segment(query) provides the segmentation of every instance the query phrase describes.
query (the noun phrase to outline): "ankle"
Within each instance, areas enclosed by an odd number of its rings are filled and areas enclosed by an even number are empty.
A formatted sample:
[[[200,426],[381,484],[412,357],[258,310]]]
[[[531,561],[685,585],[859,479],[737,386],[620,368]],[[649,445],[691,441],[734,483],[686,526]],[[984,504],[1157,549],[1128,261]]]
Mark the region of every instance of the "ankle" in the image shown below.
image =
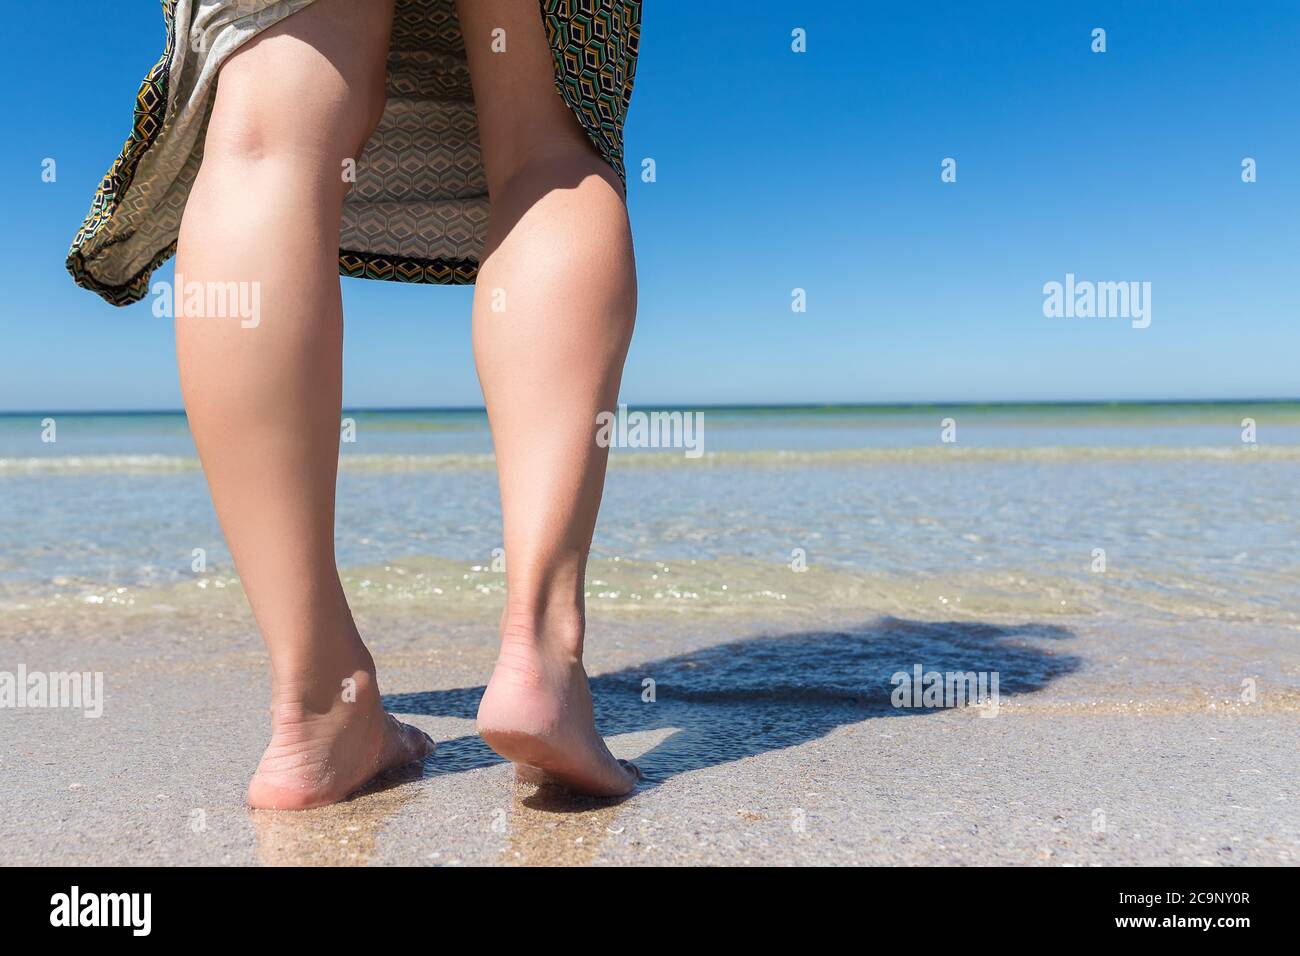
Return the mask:
[[[272,700],[273,719],[276,724],[299,722],[330,713],[340,706],[357,706],[364,707],[378,703],[380,698],[375,664],[363,645],[360,652],[343,661],[314,661],[310,666],[286,672],[279,669],[273,675]]]
[[[582,607],[549,605],[542,607],[532,605],[510,604],[504,611],[501,624],[501,635],[503,648],[526,645],[531,649],[543,650],[573,661],[581,661],[585,628],[584,614]]]

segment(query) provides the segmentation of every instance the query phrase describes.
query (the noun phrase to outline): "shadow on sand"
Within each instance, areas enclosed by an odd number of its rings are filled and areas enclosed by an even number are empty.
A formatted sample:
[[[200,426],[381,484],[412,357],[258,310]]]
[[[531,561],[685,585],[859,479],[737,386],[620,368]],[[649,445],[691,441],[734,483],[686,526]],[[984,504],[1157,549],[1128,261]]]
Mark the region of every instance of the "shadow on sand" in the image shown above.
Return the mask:
[[[849,630],[802,632],[747,638],[593,677],[591,683],[598,729],[608,737],[643,731],[670,729],[675,731],[646,753],[633,757],[651,786],[679,774],[801,744],[822,737],[836,727],[871,719],[932,714],[933,708],[895,708],[891,702],[891,675],[920,665],[924,671],[999,673],[999,698],[1034,692],[1080,667],[1080,658],[1056,651],[1050,644],[1074,636],[1066,628],[1041,624],[1003,626],[974,622],[928,622],[883,618]],[[384,705],[392,713],[474,718],[484,687],[474,687],[385,696]],[[424,776],[434,776],[490,766],[502,762],[476,735],[442,742],[423,767]],[[646,678],[654,681],[655,701],[643,701]]]

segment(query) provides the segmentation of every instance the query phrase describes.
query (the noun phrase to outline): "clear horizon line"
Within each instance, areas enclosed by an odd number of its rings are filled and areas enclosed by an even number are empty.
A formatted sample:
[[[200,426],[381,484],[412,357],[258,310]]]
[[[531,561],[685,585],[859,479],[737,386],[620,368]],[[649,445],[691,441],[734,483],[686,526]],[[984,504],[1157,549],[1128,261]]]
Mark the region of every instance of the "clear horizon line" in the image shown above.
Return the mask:
[[[669,403],[619,402],[629,408],[669,410],[728,410],[917,409],[963,407],[1009,408],[1018,407],[1090,407],[1295,404],[1300,403],[1300,397],[1255,397],[1251,398],[1198,398],[1063,400],[999,400],[977,401],[968,400],[946,401],[939,400],[890,402],[837,401],[833,402]],[[17,417],[37,415],[127,416],[132,415],[185,415],[184,408],[160,407],[155,408],[83,409],[20,409],[0,410],[0,417]],[[487,412],[483,405],[414,406],[400,405],[374,405],[370,406],[343,406],[342,412],[379,413],[424,412]]]

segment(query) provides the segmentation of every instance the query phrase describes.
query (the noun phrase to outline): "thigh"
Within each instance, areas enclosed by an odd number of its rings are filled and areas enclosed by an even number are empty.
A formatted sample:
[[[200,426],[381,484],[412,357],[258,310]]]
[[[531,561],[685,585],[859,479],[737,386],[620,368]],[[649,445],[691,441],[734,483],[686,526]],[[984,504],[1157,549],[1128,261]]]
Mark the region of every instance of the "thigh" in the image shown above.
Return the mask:
[[[489,186],[503,184],[528,162],[552,150],[579,148],[596,155],[583,129],[556,90],[553,57],[537,0],[456,0],[474,92],[480,139]],[[504,51],[494,52],[494,40],[498,48],[504,38]]]
[[[355,156],[377,123],[385,101],[387,51],[392,22],[393,0],[316,0],[255,37],[230,56],[221,68],[208,136],[229,147],[261,153],[286,147]]]

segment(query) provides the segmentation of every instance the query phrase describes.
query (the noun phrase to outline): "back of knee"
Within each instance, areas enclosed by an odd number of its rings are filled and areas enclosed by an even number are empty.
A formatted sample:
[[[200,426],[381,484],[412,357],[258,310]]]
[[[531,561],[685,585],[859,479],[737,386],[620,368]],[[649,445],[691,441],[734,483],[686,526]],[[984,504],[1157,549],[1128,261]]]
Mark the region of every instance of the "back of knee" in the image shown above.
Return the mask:
[[[489,190],[495,201],[525,195],[535,196],[551,189],[571,189],[590,179],[602,180],[621,201],[623,187],[614,171],[585,139],[559,138],[531,144],[522,144],[507,154],[484,158]]]
[[[240,80],[226,83],[223,75],[205,138],[205,158],[249,162],[286,158],[307,166],[334,167],[358,156],[382,118],[386,97],[383,78],[361,83],[320,82],[320,77],[302,77],[280,74],[274,83],[250,85]]]
[[[306,166],[338,166],[345,160],[357,158],[376,127],[382,106],[377,113],[368,108],[360,108],[346,115],[312,114],[295,116],[269,117],[259,108],[212,117],[205,139],[205,160],[225,160],[248,163],[286,158]]]

